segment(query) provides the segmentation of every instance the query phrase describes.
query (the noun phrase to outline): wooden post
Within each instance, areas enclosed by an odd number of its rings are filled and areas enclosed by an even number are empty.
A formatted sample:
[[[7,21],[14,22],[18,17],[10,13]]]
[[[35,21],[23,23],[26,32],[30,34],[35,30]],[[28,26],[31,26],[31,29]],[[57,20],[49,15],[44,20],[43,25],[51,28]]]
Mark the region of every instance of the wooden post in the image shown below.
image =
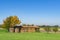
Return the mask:
[[[9,28],[9,32],[14,32],[14,28]]]
[[[18,33],[19,32],[19,28],[15,28],[15,32]]]

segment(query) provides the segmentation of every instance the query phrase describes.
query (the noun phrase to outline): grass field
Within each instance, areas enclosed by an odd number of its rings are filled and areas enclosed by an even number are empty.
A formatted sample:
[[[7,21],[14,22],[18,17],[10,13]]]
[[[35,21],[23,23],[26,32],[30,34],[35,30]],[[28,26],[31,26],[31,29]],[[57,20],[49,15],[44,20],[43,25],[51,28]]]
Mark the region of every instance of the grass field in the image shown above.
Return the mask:
[[[2,30],[0,30],[0,40],[60,40],[60,34],[58,33],[49,33],[51,34],[43,33],[10,33],[6,31]]]

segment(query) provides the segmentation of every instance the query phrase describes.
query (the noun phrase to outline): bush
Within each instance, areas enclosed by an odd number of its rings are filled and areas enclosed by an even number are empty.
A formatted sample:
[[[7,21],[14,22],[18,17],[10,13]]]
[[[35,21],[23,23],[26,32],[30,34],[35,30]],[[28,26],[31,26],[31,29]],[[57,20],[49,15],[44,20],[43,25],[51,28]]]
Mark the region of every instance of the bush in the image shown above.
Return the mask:
[[[51,32],[50,26],[45,26],[44,29],[48,34],[50,30]]]
[[[58,26],[57,25],[53,27],[53,31],[56,33],[58,30]]]

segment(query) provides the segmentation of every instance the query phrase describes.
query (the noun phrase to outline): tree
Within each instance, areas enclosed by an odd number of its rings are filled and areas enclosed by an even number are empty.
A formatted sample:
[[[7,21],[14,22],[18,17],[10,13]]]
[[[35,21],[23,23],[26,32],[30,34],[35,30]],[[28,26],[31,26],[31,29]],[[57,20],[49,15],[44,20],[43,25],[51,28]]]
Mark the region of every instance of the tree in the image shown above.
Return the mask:
[[[47,26],[43,25],[41,26],[39,26],[43,28]]]
[[[53,27],[53,31],[56,33],[58,30],[58,25],[56,25]]]
[[[0,24],[0,28],[2,28],[2,24]]]
[[[10,27],[14,27],[16,25],[21,23],[21,22],[17,16],[10,16],[6,18],[3,22],[3,28],[9,29]]]
[[[51,29],[50,28],[50,27],[51,26],[45,26],[44,29],[48,34]]]
[[[26,24],[21,24],[24,26],[26,26]]]
[[[34,26],[34,24],[30,25],[33,26]]]
[[[27,24],[27,26],[32,26],[29,24]]]

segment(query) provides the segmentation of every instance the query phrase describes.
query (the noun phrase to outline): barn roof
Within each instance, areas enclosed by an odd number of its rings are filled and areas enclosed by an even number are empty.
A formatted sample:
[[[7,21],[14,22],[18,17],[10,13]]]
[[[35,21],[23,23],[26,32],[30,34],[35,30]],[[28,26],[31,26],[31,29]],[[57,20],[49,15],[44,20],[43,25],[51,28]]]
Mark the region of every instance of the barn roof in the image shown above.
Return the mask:
[[[37,26],[14,26],[14,28],[22,28],[20,27],[25,28],[31,28],[29,27],[34,28],[40,28]]]
[[[40,28],[37,26],[21,26],[23,27],[27,27],[36,28]]]

